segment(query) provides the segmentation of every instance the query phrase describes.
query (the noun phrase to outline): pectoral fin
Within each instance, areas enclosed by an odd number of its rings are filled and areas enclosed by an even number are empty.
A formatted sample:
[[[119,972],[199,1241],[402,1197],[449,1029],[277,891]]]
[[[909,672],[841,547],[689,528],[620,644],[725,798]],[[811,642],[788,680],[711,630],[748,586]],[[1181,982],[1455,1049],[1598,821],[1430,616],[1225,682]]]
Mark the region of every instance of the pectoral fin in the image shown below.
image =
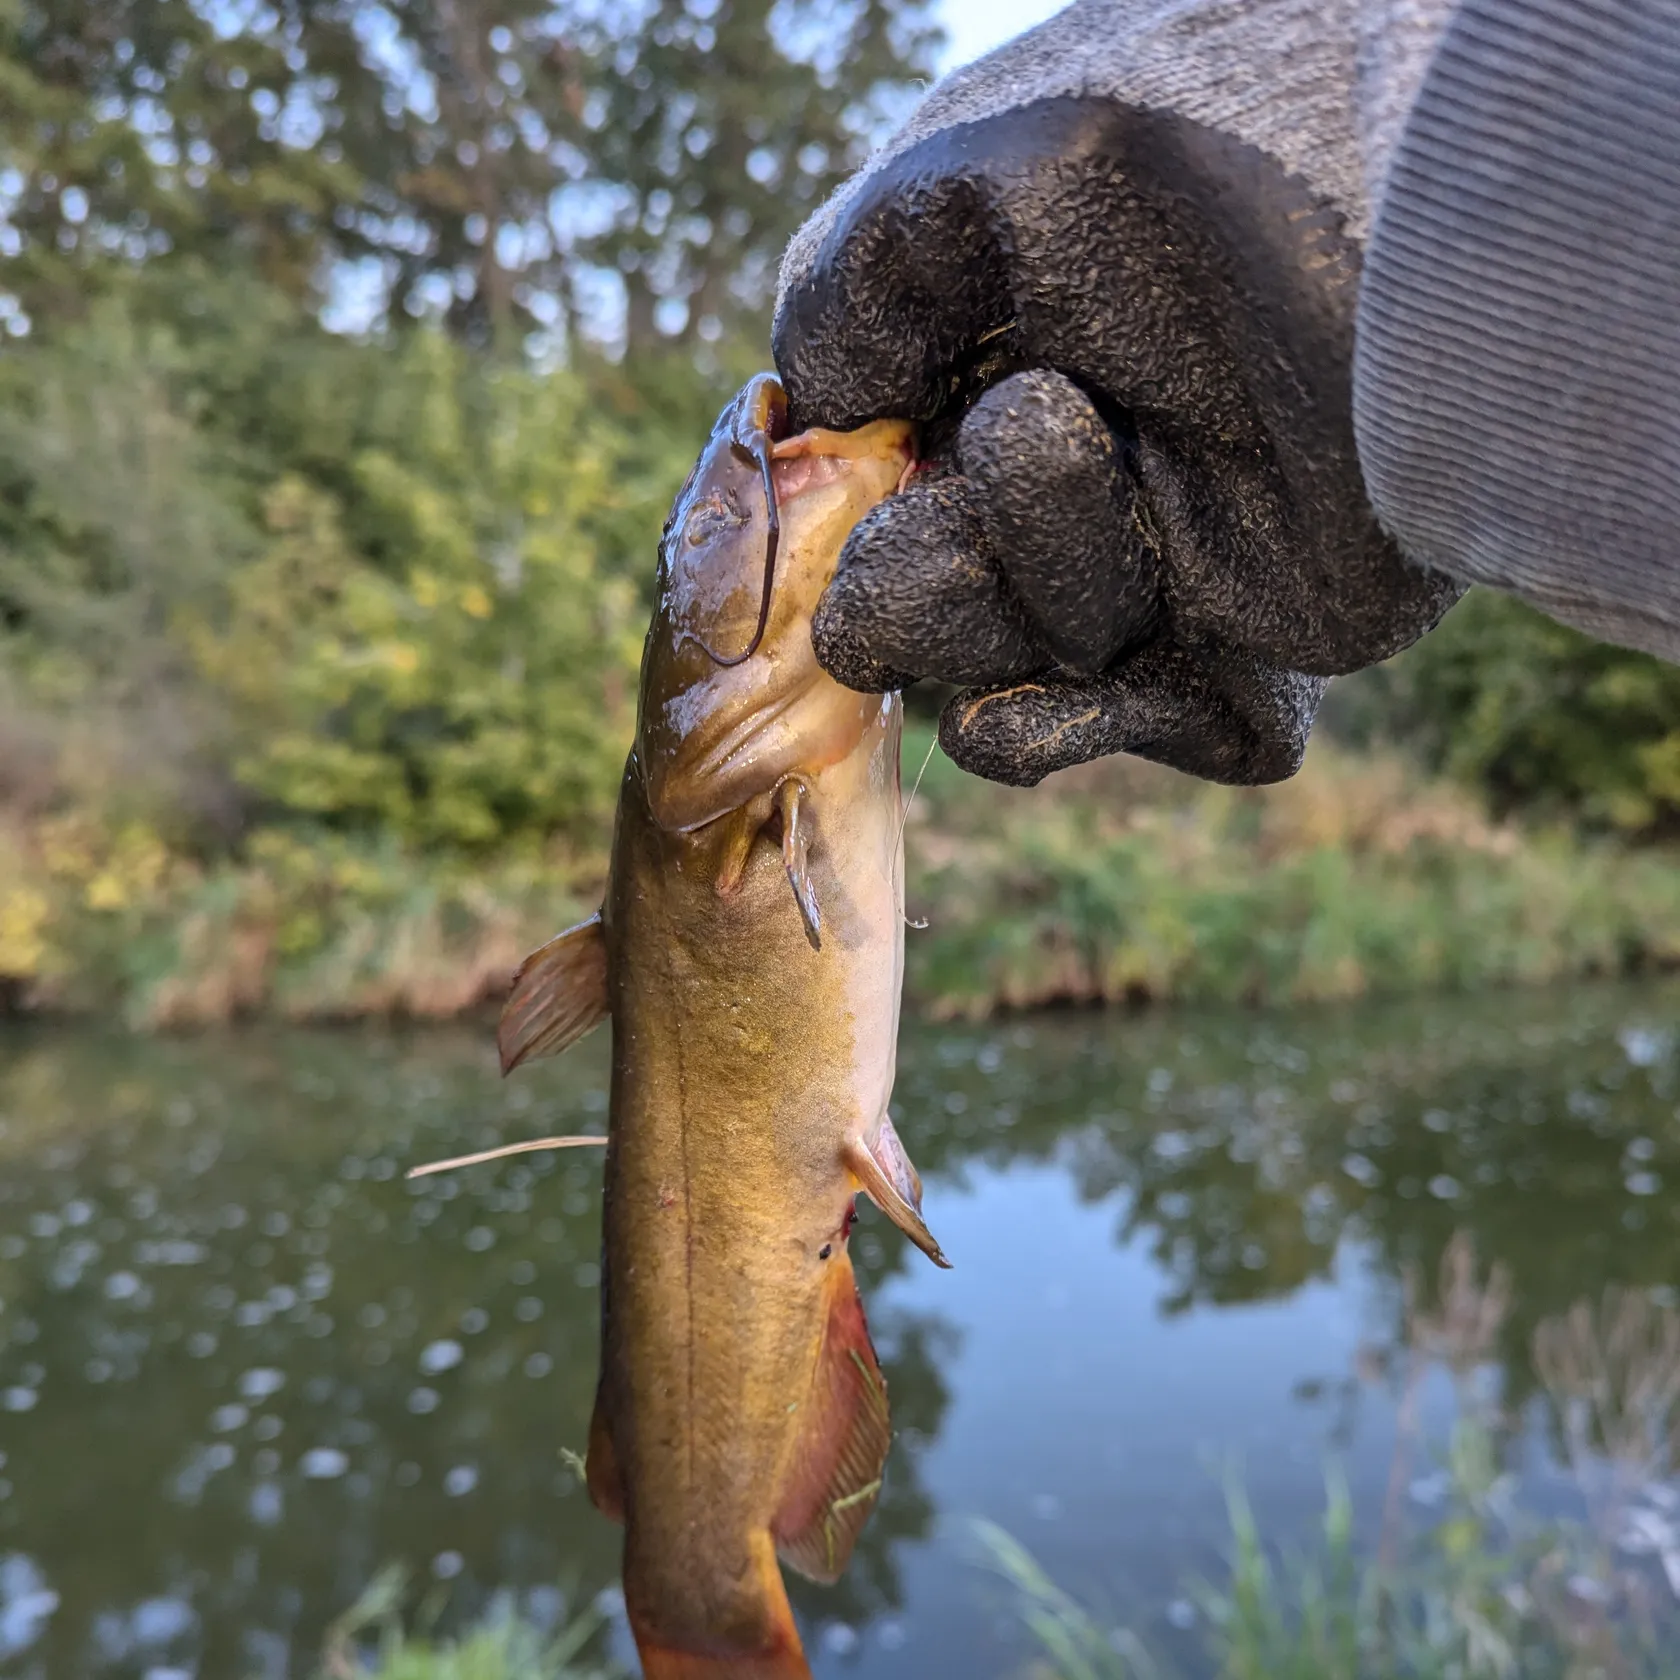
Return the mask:
[[[517,972],[498,1027],[498,1046],[504,1075],[528,1060],[560,1053],[608,1016],[607,953],[600,912],[559,935],[526,957]]]
[[[808,872],[811,827],[808,791],[796,778],[781,783],[777,796],[782,822],[782,838],[784,866],[812,948],[820,951],[820,909]]]
[[[920,1215],[922,1184],[888,1116],[883,1115],[871,1143],[857,1136],[844,1147],[843,1158],[863,1188],[884,1214],[938,1265],[949,1269],[950,1264]]]
[[[849,1257],[834,1260],[824,1289],[827,1309],[824,1336],[810,1390],[798,1406],[803,1422],[772,1532],[781,1560],[810,1579],[832,1583],[844,1570],[857,1537],[877,1499],[890,1440],[890,1420],[885,1385],[868,1332]]]

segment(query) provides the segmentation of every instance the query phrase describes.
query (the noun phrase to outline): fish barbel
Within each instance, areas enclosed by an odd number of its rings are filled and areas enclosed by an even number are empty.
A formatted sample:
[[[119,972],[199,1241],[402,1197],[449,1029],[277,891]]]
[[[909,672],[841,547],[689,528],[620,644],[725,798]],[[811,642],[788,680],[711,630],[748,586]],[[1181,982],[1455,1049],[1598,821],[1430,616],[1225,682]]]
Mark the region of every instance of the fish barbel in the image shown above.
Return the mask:
[[[603,912],[541,948],[521,968],[500,1029],[504,1068],[562,1048],[604,1017],[613,1021],[613,1069],[605,1176],[602,1357],[586,1470],[594,1504],[625,1523],[623,1575],[627,1612],[648,1680],[799,1680],[808,1674],[777,1560],[821,1581],[837,1578],[877,1497],[890,1437],[885,1390],[847,1252],[855,1195],[861,1188],[937,1262],[946,1263],[920,1215],[921,1187],[886,1114],[894,1072],[903,957],[899,697],[849,692],[816,664],[809,619],[855,522],[899,484],[912,459],[912,428],[901,422],[786,437],[786,401],[776,380],[760,375],[726,409],[672,511],[661,545],[657,606],[644,651],[637,736],[623,778]]]

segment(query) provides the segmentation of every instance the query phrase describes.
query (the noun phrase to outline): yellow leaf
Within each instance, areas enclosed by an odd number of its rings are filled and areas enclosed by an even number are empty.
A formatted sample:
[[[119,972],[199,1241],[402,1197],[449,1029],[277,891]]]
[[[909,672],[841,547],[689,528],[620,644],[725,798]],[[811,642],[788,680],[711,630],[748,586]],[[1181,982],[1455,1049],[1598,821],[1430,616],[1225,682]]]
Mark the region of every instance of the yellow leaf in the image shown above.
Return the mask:
[[[122,883],[114,872],[108,869],[96,875],[86,888],[85,899],[89,908],[96,910],[120,910],[126,902],[126,894]]]
[[[488,595],[482,588],[475,585],[464,589],[461,598],[461,604],[464,611],[474,618],[483,619],[489,617],[492,610],[492,604]]]
[[[49,914],[49,906],[45,896],[29,888],[19,888],[0,898],[0,975],[21,978],[31,977],[38,972],[46,949],[43,935]]]
[[[420,660],[419,651],[410,644],[397,644],[389,650],[388,659],[391,666],[400,673],[409,674],[417,670]]]

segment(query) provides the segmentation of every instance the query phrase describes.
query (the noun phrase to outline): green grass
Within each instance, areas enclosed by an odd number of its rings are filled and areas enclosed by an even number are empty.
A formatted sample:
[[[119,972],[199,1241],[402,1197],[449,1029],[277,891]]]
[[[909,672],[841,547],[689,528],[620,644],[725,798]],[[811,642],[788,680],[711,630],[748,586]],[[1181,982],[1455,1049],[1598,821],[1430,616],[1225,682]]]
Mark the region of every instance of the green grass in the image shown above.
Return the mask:
[[[400,1612],[408,1581],[404,1572],[392,1566],[376,1577],[359,1600],[329,1631],[317,1680],[625,1680],[623,1670],[590,1659],[587,1653],[602,1625],[602,1616],[592,1611],[573,1618],[558,1634],[545,1635],[504,1609],[456,1639],[435,1639],[405,1628]],[[438,1603],[423,1605],[418,1620],[422,1627],[435,1619]]]
[[[1213,788],[1134,761],[1115,760],[1066,773],[1029,792],[981,787],[936,755],[907,826],[910,911],[930,926],[908,937],[908,991],[927,1011],[948,1017],[1056,1002],[1302,1003],[1507,986],[1670,967],[1680,960],[1680,874],[1674,854],[1493,823],[1463,791],[1423,780],[1395,759],[1354,758],[1321,746],[1295,780],[1270,789]],[[919,756],[906,750],[907,775]]]

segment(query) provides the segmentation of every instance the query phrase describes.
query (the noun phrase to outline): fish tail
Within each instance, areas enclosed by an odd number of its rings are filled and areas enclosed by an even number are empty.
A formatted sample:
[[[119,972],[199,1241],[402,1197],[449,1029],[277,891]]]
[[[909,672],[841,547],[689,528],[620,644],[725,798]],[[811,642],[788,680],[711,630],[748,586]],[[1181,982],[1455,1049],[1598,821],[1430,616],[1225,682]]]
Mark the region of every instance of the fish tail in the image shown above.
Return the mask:
[[[738,1631],[732,1636],[721,1633],[711,1615],[684,1613],[701,1607],[667,1603],[644,1613],[630,1571],[625,1572],[629,1618],[646,1680],[812,1680],[769,1535],[756,1536],[751,1544],[757,1567],[745,1601],[735,1600],[730,1618]]]
[[[791,1647],[748,1654],[705,1654],[682,1652],[645,1644],[637,1646],[645,1680],[811,1680],[811,1671],[796,1640]]]

